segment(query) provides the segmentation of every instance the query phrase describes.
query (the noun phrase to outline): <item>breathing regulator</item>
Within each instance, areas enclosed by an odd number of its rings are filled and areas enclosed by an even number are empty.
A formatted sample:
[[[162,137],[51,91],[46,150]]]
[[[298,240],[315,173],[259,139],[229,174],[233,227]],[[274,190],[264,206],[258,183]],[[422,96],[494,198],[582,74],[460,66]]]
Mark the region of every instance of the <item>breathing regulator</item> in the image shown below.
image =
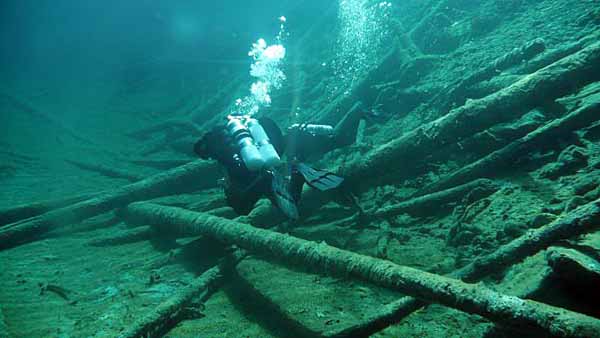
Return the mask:
[[[256,171],[265,168],[271,168],[279,165],[281,160],[264,129],[257,120],[249,116],[238,116],[229,115],[226,128],[239,150],[241,158],[248,169],[252,171]]]

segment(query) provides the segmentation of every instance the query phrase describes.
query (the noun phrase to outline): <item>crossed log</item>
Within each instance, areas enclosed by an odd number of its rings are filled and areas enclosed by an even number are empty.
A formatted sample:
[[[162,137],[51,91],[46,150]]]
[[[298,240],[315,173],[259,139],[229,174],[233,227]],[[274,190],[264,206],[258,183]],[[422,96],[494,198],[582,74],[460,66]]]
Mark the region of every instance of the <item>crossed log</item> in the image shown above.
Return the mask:
[[[322,273],[340,276],[352,276],[430,302],[434,302],[470,313],[478,314],[498,323],[531,330],[540,330],[552,336],[567,337],[600,337],[600,320],[577,313],[545,304],[499,293],[485,287],[395,264],[385,260],[365,256],[330,246],[324,243],[316,243],[214,216],[173,207],[166,207],[140,202],[129,205],[124,211],[125,216],[137,223],[144,223],[152,225],[163,231],[179,235],[204,235],[212,237],[226,244],[234,244],[249,251],[272,259],[276,259],[287,265],[308,267]]]
[[[197,190],[213,186],[217,178],[217,171],[213,163],[202,161],[195,161],[188,164],[165,172],[140,181],[65,207],[57,209],[35,217],[7,225],[0,229],[0,250],[9,248],[35,239],[51,230],[75,223],[126,205],[131,202],[150,199],[162,196],[175,194],[193,190]]]
[[[525,77],[508,87],[481,99],[468,101],[464,106],[455,109],[446,115],[439,118],[378,147],[358,161],[353,162],[346,170],[346,185],[363,190],[375,184],[383,184],[395,181],[411,173],[399,171],[403,166],[391,171],[390,163],[417,163],[423,159],[424,155],[458,142],[471,135],[499,123],[506,122],[544,103],[567,94],[574,90],[600,78],[600,42],[596,42],[581,50]]]
[[[62,198],[19,205],[13,207],[0,210],[0,228],[4,226],[18,221],[36,216],[50,211],[54,209],[65,207],[90,198],[94,196],[94,194],[82,194],[80,195],[70,196]]]
[[[8,328],[5,322],[4,316],[2,310],[2,308],[0,308],[0,337],[3,337],[8,338],[12,337],[9,332]]]
[[[196,298],[206,291],[210,292],[223,283],[225,277],[244,257],[244,253],[238,250],[226,258],[219,264],[209,269],[182,290],[172,297],[159,304],[157,307],[134,323],[127,331],[120,334],[118,338],[157,337],[161,337],[176,325],[182,318],[185,306],[189,304]]]
[[[557,119],[553,121],[498,150],[454,172],[442,179],[425,188],[424,192],[431,192],[461,184],[477,178],[494,175],[499,171],[505,169],[515,159],[537,146],[541,146],[545,144],[550,144],[556,139],[568,134],[572,131],[584,128],[596,121],[600,119],[600,102],[592,102],[581,107],[563,117]]]
[[[600,226],[600,200],[596,200],[572,211],[568,214],[541,228],[527,232],[522,236],[501,247],[492,253],[479,257],[464,267],[450,274],[451,277],[473,282],[477,281],[491,273],[501,271],[514,264],[547,248],[557,242],[597,230]],[[383,307],[379,313],[371,315],[362,322],[340,331],[327,334],[328,337],[366,337],[398,322],[427,304],[421,300],[410,297],[404,297]]]
[[[388,163],[418,162],[425,154],[453,143],[495,124],[508,121],[547,100],[562,96],[588,83],[600,78],[600,42],[596,42],[572,55],[564,58],[526,77],[514,84],[494,94],[479,100],[474,100],[440,118],[410,132],[379,147],[359,161],[352,163],[346,170],[346,184],[354,189],[363,190],[373,186],[396,181],[409,173],[391,169]],[[193,162],[186,165],[74,205],[52,211],[32,219],[8,225],[0,231],[0,250],[37,237],[52,227],[79,221],[127,204],[131,202],[179,192],[194,186],[198,189],[215,182],[218,175],[214,165],[200,162]],[[268,208],[250,215],[251,219],[263,219],[274,214],[272,209]],[[323,200],[312,194],[306,200]]]

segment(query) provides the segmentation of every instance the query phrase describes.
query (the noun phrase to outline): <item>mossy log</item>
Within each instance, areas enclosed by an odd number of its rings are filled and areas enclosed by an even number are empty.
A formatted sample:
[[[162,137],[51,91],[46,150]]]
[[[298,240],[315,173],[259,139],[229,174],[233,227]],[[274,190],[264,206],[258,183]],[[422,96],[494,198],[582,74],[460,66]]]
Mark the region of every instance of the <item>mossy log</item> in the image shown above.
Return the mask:
[[[358,161],[353,162],[346,170],[346,185],[356,188],[366,189],[375,184],[383,184],[387,182],[396,182],[404,175],[408,175],[411,171],[401,170],[407,166],[390,167],[390,163],[418,163],[428,154],[438,151],[448,145],[458,143],[463,139],[496,124],[509,121],[549,101],[567,94],[583,86],[600,78],[600,42],[597,42],[524,78],[505,89],[481,99],[468,101],[464,106],[454,109],[444,116],[390,141],[378,147]]]
[[[600,227],[600,199],[584,205],[561,217],[549,224],[535,230],[531,230],[490,254],[479,257],[466,266],[460,269],[454,276],[469,281],[473,281],[491,273],[501,271],[505,268],[520,261],[526,257],[530,256],[540,251],[561,240],[575,237],[582,234],[596,230]]]
[[[376,211],[373,216],[379,218],[386,218],[393,217],[401,213],[406,213],[419,216],[430,215],[436,212],[442,205],[452,202],[456,202],[468,195],[472,195],[471,199],[477,200],[488,196],[499,190],[499,185],[491,180],[487,179],[477,179],[477,180],[449,189],[421,196],[395,204],[383,207]]]
[[[505,70],[518,65],[537,56],[545,50],[545,42],[541,39],[536,39],[514,49],[498,58],[494,60],[487,66],[449,86],[452,90],[448,91],[442,91],[439,96],[433,99],[431,105],[440,110],[444,110],[456,106],[464,104],[467,89],[476,84],[491,79]]]
[[[133,164],[140,166],[147,167],[155,169],[163,170],[167,170],[171,169],[175,167],[182,166],[192,161],[189,159],[138,159],[129,161]]]
[[[531,231],[516,239],[492,253],[478,258],[470,264],[454,272],[450,276],[456,278],[474,282],[493,272],[501,271],[505,268],[539,252],[540,251],[561,240],[572,238],[600,227],[600,199],[581,207],[548,225]],[[365,337],[397,323],[415,311],[427,305],[427,303],[412,297],[403,297],[383,307],[377,314],[372,314],[361,322],[344,330],[328,333],[328,337]]]
[[[7,338],[8,338],[12,337],[9,332],[8,327],[6,324],[3,312],[1,306],[0,308],[0,337]]]
[[[192,191],[214,186],[214,182],[218,179],[217,171],[214,163],[199,160],[148,178],[144,180],[109,191],[100,194],[92,198],[16,223],[10,224],[0,229],[0,250],[9,248],[23,243],[32,241],[48,231],[81,221],[123,206],[135,201],[146,200],[162,196]]]
[[[333,247],[323,243],[316,243],[206,214],[170,207],[164,207],[148,203],[132,203],[125,210],[127,217],[152,225],[169,232],[185,235],[207,235],[227,244],[233,244],[268,258],[277,260],[292,266],[301,266],[327,274],[358,278],[400,292],[411,295],[425,301],[438,303],[470,313],[478,314],[499,323],[531,330],[541,330],[552,336],[573,337],[600,337],[600,320],[549,305],[502,294],[479,285],[469,284],[450,278],[395,264],[385,260],[365,256]]]
[[[5,225],[13,223],[45,213],[51,210],[64,207],[90,198],[97,194],[81,194],[63,198],[24,204],[9,208],[0,210],[0,228]]]
[[[83,170],[94,172],[107,177],[114,178],[123,179],[127,180],[131,182],[136,182],[141,180],[144,178],[140,175],[137,175],[128,171],[118,169],[114,168],[98,163],[88,163],[77,160],[70,160],[68,159],[65,161]]]
[[[553,272],[568,283],[574,286],[584,288],[596,288],[600,283],[600,262],[597,260],[583,253],[573,249],[557,247],[550,247],[546,253],[546,259]]]
[[[436,191],[464,183],[477,178],[497,176],[499,171],[507,169],[513,164],[513,160],[530,152],[541,146],[554,143],[558,139],[570,136],[572,132],[586,127],[600,119],[600,102],[592,102],[560,118],[554,120],[546,124],[542,127],[498,150],[493,152],[477,161],[461,168],[453,173],[425,188],[424,191]]]
[[[194,299],[199,297],[206,291],[210,292],[219,286],[223,282],[224,278],[228,273],[244,256],[243,252],[237,251],[218,265],[209,269],[178,293],[160,304],[148,314],[136,322],[123,333],[117,337],[122,338],[157,337],[162,337],[182,320],[185,312],[185,307],[189,305]]]
[[[359,337],[364,338],[368,337],[390,326],[395,324],[415,311],[427,305],[427,303],[412,297],[403,297],[393,302],[385,305],[380,308],[378,312],[367,314],[363,320],[340,330],[333,330],[325,332],[322,336],[332,338],[355,338]]]
[[[119,217],[112,212],[110,212],[105,214],[96,216],[92,218],[85,220],[81,222],[75,223],[69,226],[61,227],[48,233],[48,237],[58,237],[66,235],[98,230],[99,229],[108,228],[117,225],[121,221]]]
[[[524,65],[519,71],[520,73],[529,74],[549,65],[561,59],[577,52],[584,48],[588,45],[597,41],[600,37],[600,32],[595,32],[588,35],[575,42],[565,44],[561,44],[555,48],[547,51]]]
[[[153,228],[148,226],[142,226],[131,229],[123,230],[111,235],[106,237],[98,238],[92,240],[88,242],[89,245],[99,247],[112,246],[125,244],[137,242],[150,239],[157,235]]]
[[[146,141],[150,138],[152,138],[152,135],[156,133],[163,133],[169,135],[178,135],[182,136],[187,135],[200,135],[201,133],[199,128],[192,122],[186,120],[176,119],[173,119],[165,121],[128,133],[127,136],[128,136],[141,141]]]
[[[5,103],[31,116],[35,119],[38,119],[42,121],[36,121],[37,123],[42,122],[45,124],[51,125],[62,134],[71,136],[73,139],[86,144],[95,144],[90,140],[83,137],[70,128],[64,125],[60,120],[56,119],[44,112],[38,110],[28,103],[10,94],[0,92],[0,103]]]

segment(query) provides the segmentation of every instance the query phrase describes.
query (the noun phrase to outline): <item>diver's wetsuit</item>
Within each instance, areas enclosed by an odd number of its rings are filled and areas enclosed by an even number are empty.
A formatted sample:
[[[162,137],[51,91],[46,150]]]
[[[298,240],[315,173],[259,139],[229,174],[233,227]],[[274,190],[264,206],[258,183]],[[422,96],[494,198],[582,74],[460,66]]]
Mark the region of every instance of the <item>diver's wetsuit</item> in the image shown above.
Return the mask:
[[[297,218],[281,202],[296,205],[299,201],[303,186],[306,181],[303,174],[299,173],[299,168],[306,168],[315,170],[305,165],[291,167],[289,183],[281,185],[277,182],[283,182],[281,175],[275,171],[264,170],[250,171],[241,159],[237,148],[225,127],[217,126],[203,136],[194,146],[194,151],[203,159],[215,159],[226,168],[227,172],[225,191],[227,202],[238,214],[245,215],[249,213],[260,198],[267,197],[285,213],[289,218]],[[336,126],[331,134],[323,135],[312,134],[300,125],[288,130],[288,134],[284,137],[278,126],[271,119],[265,118],[258,119],[276,150],[281,157],[287,150],[288,156],[296,162],[304,161],[313,156],[321,156],[334,149],[352,144],[355,140],[357,128],[362,114],[357,107],[347,114]],[[277,188],[282,186],[288,187],[284,189]]]

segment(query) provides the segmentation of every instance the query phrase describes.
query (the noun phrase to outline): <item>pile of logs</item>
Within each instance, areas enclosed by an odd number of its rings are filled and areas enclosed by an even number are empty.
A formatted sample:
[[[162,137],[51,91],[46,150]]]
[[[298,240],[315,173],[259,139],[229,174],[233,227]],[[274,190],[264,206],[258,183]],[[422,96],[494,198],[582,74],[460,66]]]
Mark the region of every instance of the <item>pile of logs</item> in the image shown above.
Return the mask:
[[[209,211],[199,212],[140,201],[215,187],[219,172],[214,162],[194,161],[145,179],[110,168],[72,161],[75,166],[136,182],[114,190],[21,206],[0,211],[0,251],[39,239],[47,233],[117,209],[119,217],[141,226],[106,238],[92,240],[91,245],[104,246],[148,239],[163,233],[179,236],[206,236],[227,245],[235,245],[250,253],[297,268],[309,268],[323,274],[363,280],[406,295],[352,326],[338,332],[328,332],[326,336],[345,337],[366,336],[395,323],[414,311],[430,303],[437,303],[468,313],[478,314],[498,324],[547,336],[570,337],[600,337],[600,320],[576,312],[494,291],[480,284],[471,284],[520,262],[524,259],[549,248],[547,260],[557,274],[567,275],[579,266],[589,265],[586,257],[553,246],[588,232],[597,231],[600,226],[600,200],[596,199],[564,214],[549,224],[529,232],[492,252],[477,258],[446,277],[367,256],[260,228],[278,223],[283,217],[269,205],[262,205],[245,217],[230,220],[231,209],[219,206]],[[376,148],[359,161],[353,162],[345,169],[346,185],[359,193],[380,185],[396,183],[417,171],[424,155],[436,152],[500,123],[508,122],[547,102],[564,96],[600,78],[600,43],[592,42],[540,69],[498,92],[478,100],[472,100],[437,119]],[[499,149],[493,149],[480,159],[423,188],[411,199],[370,212],[366,218],[358,217],[352,220],[383,221],[403,213],[419,216],[428,215],[430,209],[466,198],[477,199],[488,197],[500,188],[501,183],[494,181],[499,170],[512,161],[531,152],[537,147],[598,122],[599,102],[586,102],[556,119]],[[184,317],[184,308],[206,291],[218,287],[244,254],[236,252],[142,318],[121,337],[153,336],[165,333]],[[493,70],[486,69],[459,82],[441,102],[455,101],[467,86],[493,75]],[[305,214],[335,197],[308,190],[302,207]],[[543,51],[543,42],[535,41],[513,53],[519,57],[531,57]],[[196,124],[170,120],[170,128],[197,132]],[[166,126],[158,125],[132,133],[131,137],[145,137]],[[330,117],[350,102],[335,102],[328,108]],[[508,55],[491,68],[498,69],[516,62]],[[0,308],[0,337],[9,336]],[[389,163],[409,164],[392,168]],[[164,169],[173,163],[157,163]],[[115,218],[110,218],[105,224],[114,224]]]
[[[497,323],[523,329],[539,331],[551,336],[572,337],[592,337],[600,335],[600,320],[577,313],[545,304],[498,293],[478,284],[468,284],[456,279],[433,274],[379,259],[365,256],[332,247],[324,243],[316,243],[214,216],[172,207],[165,207],[148,203],[134,203],[125,208],[125,217],[131,219],[135,222],[149,224],[161,231],[167,231],[183,236],[202,235],[212,237],[225,244],[236,245],[260,256],[292,266],[303,266],[322,273],[336,276],[355,277],[409,295],[423,301],[439,303],[469,313],[479,314]],[[592,204],[595,211],[600,211],[600,200]],[[467,276],[468,272],[458,274]]]

